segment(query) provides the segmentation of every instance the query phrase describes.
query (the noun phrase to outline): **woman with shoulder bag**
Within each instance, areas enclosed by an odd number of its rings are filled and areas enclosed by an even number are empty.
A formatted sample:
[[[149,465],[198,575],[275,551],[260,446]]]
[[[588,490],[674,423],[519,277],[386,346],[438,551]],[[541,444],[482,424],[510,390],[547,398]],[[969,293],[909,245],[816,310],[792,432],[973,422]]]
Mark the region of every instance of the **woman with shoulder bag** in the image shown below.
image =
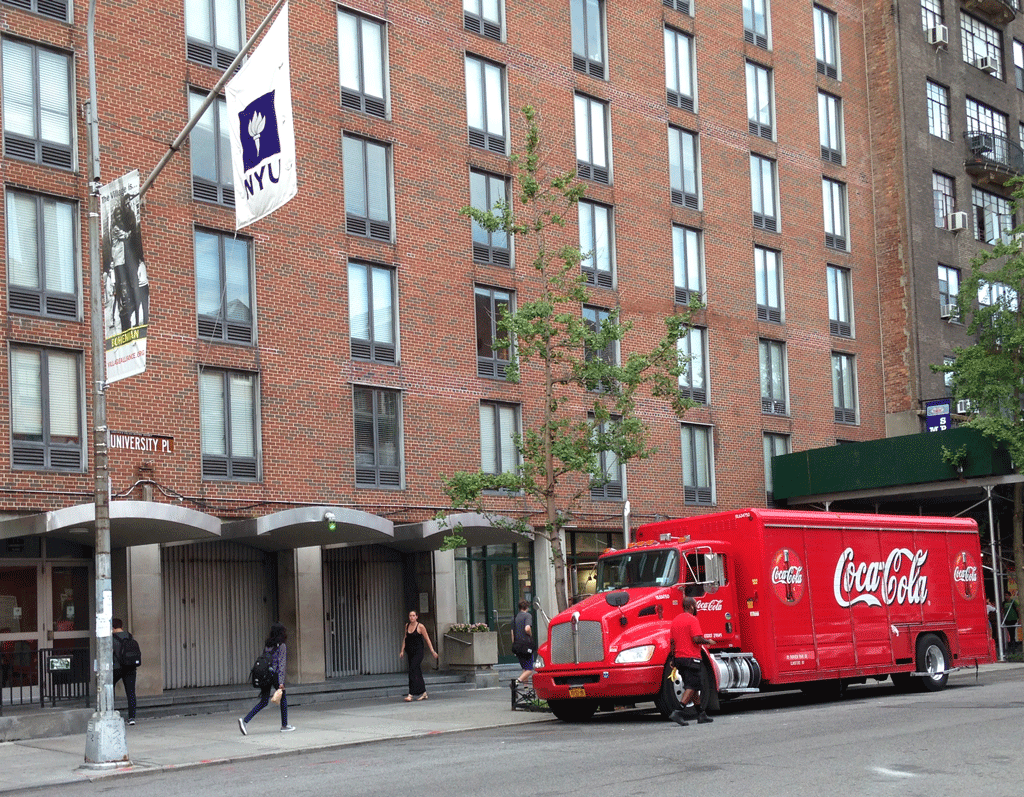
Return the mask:
[[[264,652],[272,655],[272,670],[276,678],[275,682],[261,688],[260,698],[258,702],[245,718],[239,718],[238,722],[241,733],[247,735],[247,723],[272,700],[280,704],[281,716],[281,733],[294,731],[295,727],[288,724],[287,707],[287,699],[285,693],[285,679],[287,655],[287,632],[283,624],[276,622],[272,625],[264,646]],[[276,692],[271,693],[276,682]]]

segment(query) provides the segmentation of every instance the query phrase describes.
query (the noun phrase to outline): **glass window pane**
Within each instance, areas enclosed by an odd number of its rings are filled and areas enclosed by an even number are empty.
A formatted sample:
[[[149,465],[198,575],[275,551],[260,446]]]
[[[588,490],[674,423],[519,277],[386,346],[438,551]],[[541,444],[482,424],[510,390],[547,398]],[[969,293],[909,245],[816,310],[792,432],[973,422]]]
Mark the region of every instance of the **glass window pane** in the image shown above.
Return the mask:
[[[233,52],[238,52],[241,48],[239,16],[239,0],[214,0],[214,17],[217,36],[216,44],[219,48]]]
[[[374,318],[373,338],[377,343],[394,344],[393,323],[392,274],[388,269],[374,268],[372,275]]]
[[[357,37],[358,21],[356,17],[350,14],[338,11],[339,66],[339,77],[341,86],[356,92],[360,91],[361,85],[359,72],[360,66],[358,58],[359,50],[359,42]]]
[[[208,44],[213,44],[211,18],[209,6],[210,0],[185,0],[185,12],[186,36]]]
[[[350,264],[348,269],[349,281],[349,312],[350,336],[362,340],[370,340],[368,267],[360,264]]]
[[[382,26],[368,20],[361,20],[363,56],[362,70],[363,74],[363,90],[369,96],[382,99],[384,95],[383,78]]]
[[[37,351],[15,349],[11,350],[12,375],[12,431],[16,439],[42,441],[43,428],[42,411],[42,371],[41,354]]]
[[[7,232],[8,278],[10,284],[25,288],[40,289],[37,237],[38,232],[37,201],[35,197],[8,191],[6,197],[6,226]]]
[[[49,400],[49,421],[51,442],[78,442],[80,438],[78,361],[75,355],[65,353],[49,352],[47,357]]]
[[[196,230],[195,237],[195,255],[197,294],[197,311],[200,315],[221,316],[222,294],[220,260],[220,243],[217,235]]]
[[[190,147],[192,174],[211,181],[218,182],[217,161],[218,150],[216,109],[212,105],[204,113],[190,134]],[[205,98],[198,94],[192,92],[189,96],[190,113],[194,113],[202,104]]]
[[[8,40],[3,40],[3,123],[6,131],[34,139],[36,132],[34,90],[34,68],[33,47]]]
[[[220,372],[202,372],[200,376],[201,443],[203,455],[227,456],[227,437],[226,428],[224,375]]]
[[[343,140],[343,162],[345,203],[346,213],[363,218],[367,218],[366,174],[365,170],[363,140],[346,137]]]
[[[47,289],[56,292],[75,293],[74,220],[74,207],[71,203],[48,200],[43,200],[43,231],[45,246],[45,268]]]
[[[38,49],[39,65],[40,135],[43,140],[67,146],[71,144],[71,133],[70,110],[71,105],[70,90],[69,61],[66,55]]]
[[[389,211],[388,188],[387,153],[385,147],[377,144],[367,143],[366,148],[367,165],[368,217],[375,221],[388,221],[390,217]]]
[[[226,317],[231,321],[251,322],[252,318],[249,251],[248,241],[224,237],[226,298]]]
[[[230,374],[231,422],[231,457],[255,457],[255,380],[252,375]]]
[[[504,136],[503,97],[503,91],[501,70],[493,65],[487,63],[484,67],[485,71],[486,91],[487,132],[493,135]]]

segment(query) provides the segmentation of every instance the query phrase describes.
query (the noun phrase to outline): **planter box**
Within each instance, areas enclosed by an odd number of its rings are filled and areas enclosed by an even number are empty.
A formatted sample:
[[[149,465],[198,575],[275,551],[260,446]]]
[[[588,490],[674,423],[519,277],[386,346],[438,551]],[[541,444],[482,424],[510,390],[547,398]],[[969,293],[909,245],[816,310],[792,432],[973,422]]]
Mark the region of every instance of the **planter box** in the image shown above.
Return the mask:
[[[477,667],[497,665],[498,659],[497,632],[481,632],[473,633],[453,632],[449,631],[444,636],[444,644],[445,660],[448,665]]]

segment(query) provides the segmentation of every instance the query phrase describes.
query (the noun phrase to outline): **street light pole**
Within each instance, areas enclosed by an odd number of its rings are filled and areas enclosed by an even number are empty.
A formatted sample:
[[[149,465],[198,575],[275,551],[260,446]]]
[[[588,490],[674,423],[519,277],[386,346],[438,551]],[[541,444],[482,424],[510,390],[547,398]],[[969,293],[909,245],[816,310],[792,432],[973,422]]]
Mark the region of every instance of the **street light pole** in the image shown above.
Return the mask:
[[[90,0],[87,32],[89,80],[89,101],[87,107],[89,178],[88,222],[91,302],[92,371],[94,388],[93,429],[95,523],[96,685],[97,707],[88,724],[83,768],[106,769],[129,764],[124,721],[114,709],[111,623],[112,600],[109,507],[109,475],[107,445],[103,298],[100,255],[100,164],[94,36],[96,0]]]

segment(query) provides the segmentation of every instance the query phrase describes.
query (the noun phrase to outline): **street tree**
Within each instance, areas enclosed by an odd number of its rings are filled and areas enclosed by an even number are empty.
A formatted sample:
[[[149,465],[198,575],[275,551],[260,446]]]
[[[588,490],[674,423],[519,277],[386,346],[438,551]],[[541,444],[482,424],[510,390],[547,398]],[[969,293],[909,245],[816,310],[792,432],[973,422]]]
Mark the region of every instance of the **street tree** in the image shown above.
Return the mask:
[[[518,465],[503,472],[457,472],[443,482],[454,508],[473,509],[525,535],[539,535],[549,542],[557,607],[560,612],[569,605],[562,533],[591,489],[603,487],[624,463],[653,455],[647,423],[637,414],[637,402],[647,395],[665,401],[679,416],[693,404],[679,393],[679,376],[689,364],[676,343],[689,329],[690,316],[698,304],[665,318],[665,332],[650,351],[638,352],[622,344],[631,338],[633,323],[612,309],[605,318],[583,313],[591,297],[581,266],[595,255],[565,241],[562,229],[586,190],[573,171],[559,172],[546,166],[535,109],[526,106],[522,111],[526,129],[524,152],[511,156],[516,172],[516,203],[500,202],[490,209],[466,207],[459,212],[490,233],[501,232],[514,239],[518,261],[533,264],[536,295],[502,311],[496,323],[499,336],[492,347],[508,352],[507,381],[522,384],[539,400],[537,417],[526,416],[512,442],[518,450]],[[524,515],[513,519],[495,510],[494,492],[521,498],[528,509]],[[466,545],[456,524],[445,541],[448,549]]]
[[[1018,230],[1012,235],[1008,233],[989,250],[981,251],[972,259],[969,275],[962,281],[957,300],[957,310],[976,340],[975,344],[955,350],[952,364],[933,367],[938,371],[951,372],[953,394],[959,399],[969,400],[972,415],[967,425],[978,429],[994,441],[1006,447],[1018,473],[1024,463],[1024,311],[1024,255]],[[1017,585],[1024,585],[1024,484],[1017,482],[1013,486],[1013,504],[1012,543]],[[1018,181],[1013,194],[1015,208],[1024,204],[1024,183]]]

